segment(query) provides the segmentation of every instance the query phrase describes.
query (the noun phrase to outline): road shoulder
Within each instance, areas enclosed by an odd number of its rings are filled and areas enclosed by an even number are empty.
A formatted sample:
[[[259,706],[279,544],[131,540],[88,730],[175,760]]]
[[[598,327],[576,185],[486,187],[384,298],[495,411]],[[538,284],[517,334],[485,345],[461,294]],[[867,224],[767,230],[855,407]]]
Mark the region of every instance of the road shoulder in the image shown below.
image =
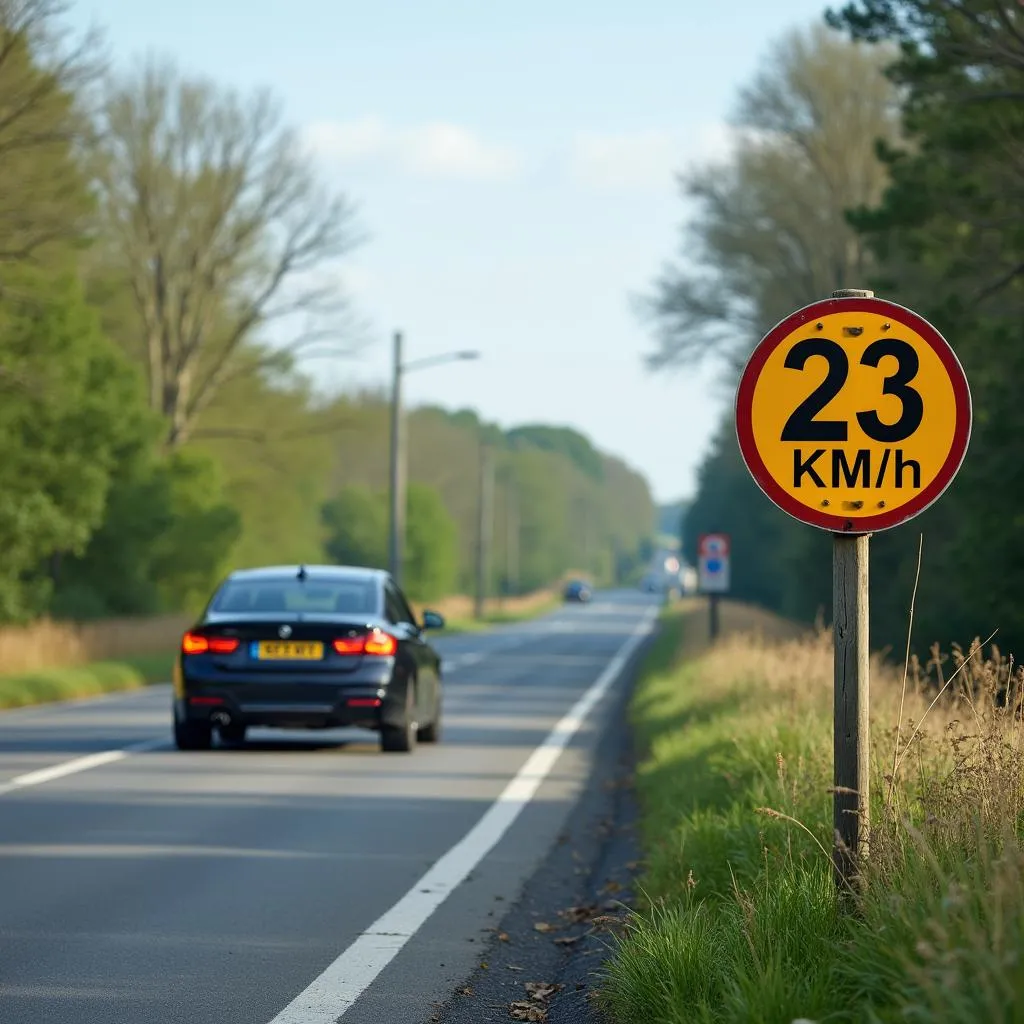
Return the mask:
[[[474,974],[428,1019],[434,1024],[479,1024],[512,1020],[541,1021],[550,1024],[596,1024],[599,1019],[591,1003],[602,966],[610,954],[613,937],[631,902],[640,856],[636,826],[638,818],[633,785],[634,758],[627,713],[635,679],[643,661],[643,651],[632,662],[628,684],[616,688],[614,705],[606,716],[597,747],[603,752],[594,761],[594,770],[556,843],[492,932]]]

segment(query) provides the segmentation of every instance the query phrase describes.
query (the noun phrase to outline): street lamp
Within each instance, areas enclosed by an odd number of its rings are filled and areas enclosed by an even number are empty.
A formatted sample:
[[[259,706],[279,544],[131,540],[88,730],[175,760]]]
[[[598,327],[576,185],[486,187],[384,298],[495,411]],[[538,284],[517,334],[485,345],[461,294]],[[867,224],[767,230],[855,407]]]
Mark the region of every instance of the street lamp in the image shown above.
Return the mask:
[[[426,357],[404,364],[402,356],[403,336],[397,331],[394,335],[390,436],[389,497],[389,570],[397,585],[401,585],[403,551],[405,530],[407,456],[402,405],[402,378],[410,372],[450,362],[478,359],[481,353],[472,350],[458,351]]]

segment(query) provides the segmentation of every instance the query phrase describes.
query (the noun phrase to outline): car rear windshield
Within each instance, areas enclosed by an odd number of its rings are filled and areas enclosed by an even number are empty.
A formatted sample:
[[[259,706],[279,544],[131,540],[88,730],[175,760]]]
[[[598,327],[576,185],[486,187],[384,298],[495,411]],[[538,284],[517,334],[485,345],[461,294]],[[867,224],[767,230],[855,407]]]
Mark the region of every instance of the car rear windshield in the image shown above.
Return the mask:
[[[374,581],[344,579],[319,581],[290,579],[273,580],[236,580],[225,583],[212,602],[211,610],[220,613],[304,613],[374,614],[377,610],[377,586]]]

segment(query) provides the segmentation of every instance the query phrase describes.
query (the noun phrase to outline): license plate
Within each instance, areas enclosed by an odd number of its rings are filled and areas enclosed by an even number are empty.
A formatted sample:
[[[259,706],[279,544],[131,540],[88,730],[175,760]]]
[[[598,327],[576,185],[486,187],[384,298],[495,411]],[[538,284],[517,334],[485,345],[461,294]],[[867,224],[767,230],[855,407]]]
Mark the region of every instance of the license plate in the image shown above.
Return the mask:
[[[257,648],[256,655],[259,660],[320,660],[323,656],[323,644],[319,642],[260,642]]]

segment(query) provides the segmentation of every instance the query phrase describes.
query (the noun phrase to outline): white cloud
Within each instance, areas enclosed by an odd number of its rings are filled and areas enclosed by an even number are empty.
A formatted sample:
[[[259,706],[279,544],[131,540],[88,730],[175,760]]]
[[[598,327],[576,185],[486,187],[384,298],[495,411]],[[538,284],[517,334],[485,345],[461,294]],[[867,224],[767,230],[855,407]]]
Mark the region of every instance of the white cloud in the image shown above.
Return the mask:
[[[609,134],[590,132],[578,133],[570,149],[569,170],[572,177],[581,184],[600,189],[659,189],[672,187],[675,173],[695,162],[721,159],[730,153],[733,142],[732,132],[725,124],[714,123],[705,126],[688,138],[671,132],[655,130],[636,133]]]
[[[326,159],[351,165],[360,163],[396,167],[414,176],[470,180],[506,180],[515,176],[523,166],[519,154],[509,147],[490,144],[463,126],[441,121],[406,127],[391,126],[378,117],[372,116],[345,122],[319,122],[308,127],[305,133],[306,142],[315,153]]]

